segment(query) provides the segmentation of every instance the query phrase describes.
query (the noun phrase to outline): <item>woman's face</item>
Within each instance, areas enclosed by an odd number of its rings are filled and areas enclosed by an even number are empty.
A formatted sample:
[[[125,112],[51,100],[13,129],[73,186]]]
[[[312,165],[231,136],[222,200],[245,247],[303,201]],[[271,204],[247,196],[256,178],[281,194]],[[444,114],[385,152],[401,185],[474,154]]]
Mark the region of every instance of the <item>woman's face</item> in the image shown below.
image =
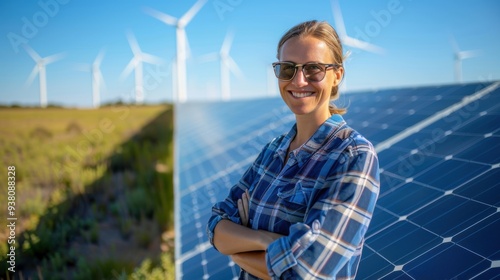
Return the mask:
[[[279,80],[279,86],[281,95],[284,101],[295,115],[305,116],[309,116],[323,119],[330,116],[329,107],[330,95],[333,87],[338,85],[341,80],[343,71],[342,67],[336,68],[327,68],[324,79],[318,82],[310,82],[304,76],[300,66],[292,80],[288,81]],[[292,62],[296,64],[303,64],[313,62],[329,64],[335,62],[332,54],[325,42],[312,36],[304,37],[293,37],[285,42],[282,46],[280,51],[279,56],[281,62]]]

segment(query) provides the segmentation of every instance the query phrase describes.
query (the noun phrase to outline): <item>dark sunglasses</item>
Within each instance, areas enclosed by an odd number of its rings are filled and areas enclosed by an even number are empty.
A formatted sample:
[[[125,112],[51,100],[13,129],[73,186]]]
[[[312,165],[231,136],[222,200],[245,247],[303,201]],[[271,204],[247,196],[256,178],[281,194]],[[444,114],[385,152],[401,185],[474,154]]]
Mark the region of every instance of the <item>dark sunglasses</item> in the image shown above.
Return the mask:
[[[281,80],[288,81],[293,79],[296,74],[299,67],[302,67],[302,72],[305,78],[310,82],[319,82],[323,80],[328,69],[343,66],[340,64],[333,64],[315,63],[297,64],[290,62],[276,62],[272,64],[276,77]]]

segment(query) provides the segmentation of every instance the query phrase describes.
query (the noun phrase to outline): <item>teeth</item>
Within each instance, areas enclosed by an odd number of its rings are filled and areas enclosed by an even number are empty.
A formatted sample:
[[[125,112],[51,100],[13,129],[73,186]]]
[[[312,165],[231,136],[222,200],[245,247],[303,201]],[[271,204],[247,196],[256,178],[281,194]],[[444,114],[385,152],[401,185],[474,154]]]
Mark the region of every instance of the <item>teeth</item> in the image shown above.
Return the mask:
[[[294,91],[291,92],[294,97],[298,98],[302,98],[310,96],[314,93],[312,92],[292,92]]]

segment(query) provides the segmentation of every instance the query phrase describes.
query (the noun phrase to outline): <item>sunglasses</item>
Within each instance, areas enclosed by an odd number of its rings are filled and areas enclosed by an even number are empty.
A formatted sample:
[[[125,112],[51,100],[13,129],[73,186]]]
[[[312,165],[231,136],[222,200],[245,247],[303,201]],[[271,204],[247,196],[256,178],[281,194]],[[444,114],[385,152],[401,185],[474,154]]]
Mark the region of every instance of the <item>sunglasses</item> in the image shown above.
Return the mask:
[[[297,64],[290,62],[276,62],[272,64],[276,77],[281,80],[288,81],[292,80],[295,76],[299,67],[302,67],[302,72],[305,78],[310,82],[319,82],[323,80],[328,69],[343,66],[340,64],[333,64],[315,63]]]

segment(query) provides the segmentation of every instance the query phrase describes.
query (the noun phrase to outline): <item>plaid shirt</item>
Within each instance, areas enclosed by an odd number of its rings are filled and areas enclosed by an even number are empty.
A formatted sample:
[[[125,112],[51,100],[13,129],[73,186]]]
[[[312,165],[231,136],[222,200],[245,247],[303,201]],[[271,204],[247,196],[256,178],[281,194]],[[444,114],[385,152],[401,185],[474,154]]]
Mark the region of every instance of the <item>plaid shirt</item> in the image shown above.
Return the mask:
[[[355,277],[360,259],[365,234],[372,216],[379,191],[379,171],[377,156],[371,143],[347,125],[340,115],[332,115],[301,148],[289,153],[289,158],[285,165],[284,161],[287,150],[296,133],[296,125],[286,134],[276,138],[266,145],[254,162],[236,185],[232,187],[227,198],[213,206],[212,215],[208,223],[207,230],[210,241],[213,246],[213,234],[216,224],[223,219],[228,219],[236,223],[241,224],[236,202],[247,188],[250,194],[249,227],[256,229],[261,229],[285,235],[269,245],[266,254],[268,273],[275,279],[351,279]],[[239,279],[258,279],[242,270]]]

